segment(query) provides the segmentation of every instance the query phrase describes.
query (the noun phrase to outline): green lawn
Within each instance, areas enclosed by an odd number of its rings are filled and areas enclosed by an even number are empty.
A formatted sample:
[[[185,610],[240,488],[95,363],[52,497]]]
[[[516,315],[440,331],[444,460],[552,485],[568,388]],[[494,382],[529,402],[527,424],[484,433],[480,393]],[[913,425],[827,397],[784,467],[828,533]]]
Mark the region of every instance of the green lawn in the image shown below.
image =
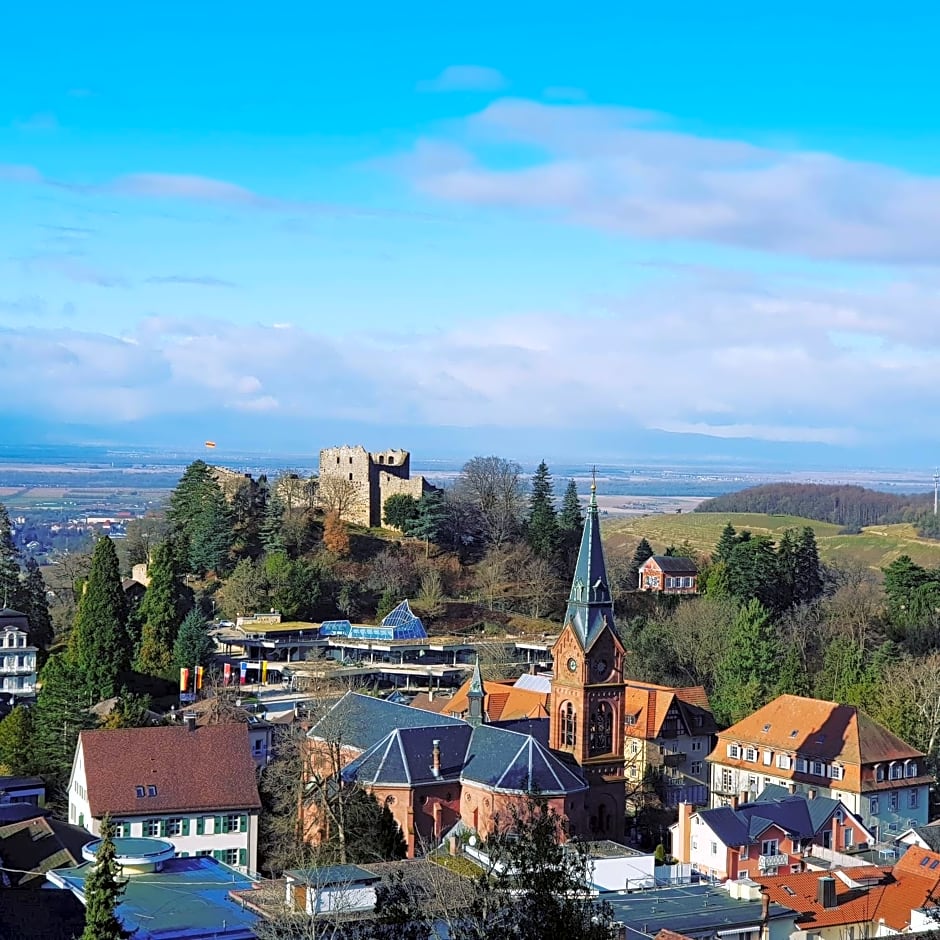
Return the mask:
[[[786,528],[800,528],[809,524],[815,531],[821,556],[824,561],[852,561],[875,568],[882,568],[901,555],[907,554],[917,563],[927,567],[940,567],[940,542],[919,538],[911,524],[901,524],[870,527],[855,535],[839,535],[839,526],[794,516],[751,513],[682,513],[605,519],[602,525],[605,538],[611,545],[634,542],[644,536],[658,552],[673,544],[678,544],[686,540],[698,551],[705,553],[713,549],[725,524],[730,521],[737,530],[747,529],[756,535],[767,535],[777,540]]]

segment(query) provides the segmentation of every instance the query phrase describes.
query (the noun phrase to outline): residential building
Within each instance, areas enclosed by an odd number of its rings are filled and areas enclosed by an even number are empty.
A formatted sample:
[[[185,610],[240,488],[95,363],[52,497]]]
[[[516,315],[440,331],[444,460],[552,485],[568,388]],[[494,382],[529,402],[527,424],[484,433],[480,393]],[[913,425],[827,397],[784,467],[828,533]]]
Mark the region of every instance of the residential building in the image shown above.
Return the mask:
[[[249,748],[252,758],[259,769],[265,767],[273,755],[275,725],[270,721],[263,718],[236,704],[236,698],[223,689],[222,693],[202,699],[186,706],[186,710],[180,717],[184,723],[193,715],[197,727],[229,722],[241,723],[247,726]]]
[[[897,840],[899,846],[906,850],[906,847],[913,845],[921,848],[940,853],[940,820],[936,820],[926,825],[910,828],[901,834]]]
[[[174,857],[174,846],[169,842],[157,839],[128,839],[117,837],[115,841],[116,859],[124,887],[115,912],[136,940],[255,940],[258,917],[249,907],[236,901],[231,895],[236,891],[251,891],[259,882],[212,857]],[[86,881],[92,869],[100,841],[92,841],[82,850],[82,864],[49,871],[46,876],[51,885],[70,892],[84,904]]]
[[[402,829],[410,855],[438,842],[458,824],[483,836],[492,831],[495,818],[524,803],[532,792],[539,792],[569,824],[573,833],[599,838],[622,838],[625,817],[624,756],[625,685],[623,680],[624,648],[616,632],[600,535],[596,497],[592,491],[563,628],[554,648],[556,673],[551,685],[547,719],[528,718],[507,722],[493,721],[486,704],[493,691],[483,682],[478,662],[466,690],[465,720],[348,692],[309,733],[311,761],[321,778],[339,775],[344,782],[361,784],[389,807]],[[314,799],[306,809],[305,827],[314,840],[327,834]]]
[[[668,806],[676,806],[684,802],[702,805],[708,800],[708,776],[707,757],[711,752],[717,727],[703,686],[675,688],[628,680],[626,684],[625,725],[625,761],[628,797],[638,789],[651,769],[659,772],[663,803]]]
[[[872,834],[876,841],[891,841],[907,829],[928,823],[928,792],[933,779],[924,763],[925,755],[885,729],[856,707],[785,694],[719,734],[710,758],[711,806],[729,805],[734,797],[745,803],[770,784],[784,786],[793,793],[827,797],[841,801]]]
[[[192,720],[183,725],[81,732],[77,746],[69,786],[69,821],[98,836],[102,818],[109,815],[121,837],[157,837],[169,840],[180,857],[209,856],[243,871],[255,871],[257,863],[258,820],[260,805],[256,779],[256,765],[250,754],[248,725],[240,723],[213,724],[198,728]]]
[[[638,571],[638,590],[664,594],[695,594],[698,589],[698,570],[696,565],[690,558],[669,556],[652,556],[641,565]]]
[[[33,697],[36,693],[38,647],[30,644],[28,619],[24,613],[3,607],[0,611],[0,691],[16,697]]]
[[[815,852],[822,854],[831,849],[845,851],[869,842],[872,837],[858,819],[838,800],[820,797],[814,799],[790,794],[783,788],[771,787],[754,802],[696,811],[691,804],[683,803],[679,808],[679,820],[670,828],[672,835],[672,853],[680,862],[689,863],[700,873],[723,880],[802,871]]]
[[[938,915],[937,896],[940,885],[940,855],[912,846],[893,867],[868,866],[857,868],[844,868],[756,878],[756,882],[772,902],[786,905],[797,911],[793,938],[814,938],[818,940],[876,937],[936,928]]]

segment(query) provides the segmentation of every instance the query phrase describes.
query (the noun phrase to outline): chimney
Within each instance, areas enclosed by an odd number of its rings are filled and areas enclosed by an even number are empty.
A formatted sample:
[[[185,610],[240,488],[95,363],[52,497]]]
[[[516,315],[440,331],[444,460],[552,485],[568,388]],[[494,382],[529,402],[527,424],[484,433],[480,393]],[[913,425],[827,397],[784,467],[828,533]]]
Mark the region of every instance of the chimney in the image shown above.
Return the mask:
[[[196,731],[196,715],[193,713],[186,713],[183,717],[183,721],[186,728],[190,731]]]
[[[770,905],[770,896],[762,887],[761,892],[761,918],[762,936],[766,935],[769,923]]]
[[[528,675],[536,675],[536,664],[534,661],[529,663],[528,668]]]
[[[690,856],[691,846],[691,822],[695,807],[692,803],[682,802],[678,808],[678,817],[673,849],[673,853],[678,856],[681,863],[688,864],[691,860]]]
[[[436,778],[440,778],[441,768],[441,760],[440,741],[436,739],[432,741],[432,762],[431,769],[432,775]]]
[[[794,795],[796,792],[796,784],[792,782],[788,784],[788,790],[791,795]]]
[[[807,799],[811,800],[815,799],[817,795],[817,790],[814,788],[809,788],[807,792]]]
[[[817,901],[825,910],[837,907],[835,878],[828,876],[821,876],[818,881]]]

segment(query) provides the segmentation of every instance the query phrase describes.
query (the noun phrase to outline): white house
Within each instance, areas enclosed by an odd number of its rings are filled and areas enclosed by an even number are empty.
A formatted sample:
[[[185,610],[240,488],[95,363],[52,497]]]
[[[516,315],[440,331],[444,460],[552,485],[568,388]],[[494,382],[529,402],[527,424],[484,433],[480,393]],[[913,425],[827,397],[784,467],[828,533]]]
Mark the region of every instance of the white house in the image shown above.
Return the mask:
[[[110,815],[120,837],[161,837],[172,843],[178,857],[209,856],[247,872],[256,870],[260,803],[256,779],[256,767],[250,753],[246,724],[224,723],[197,728],[192,720],[181,726],[85,731],[79,737],[69,785],[69,821],[98,835],[102,818]]]
[[[8,608],[1,608],[0,613],[0,691],[18,697],[33,697],[36,692],[38,647],[29,644],[28,629],[28,621],[26,615]]]

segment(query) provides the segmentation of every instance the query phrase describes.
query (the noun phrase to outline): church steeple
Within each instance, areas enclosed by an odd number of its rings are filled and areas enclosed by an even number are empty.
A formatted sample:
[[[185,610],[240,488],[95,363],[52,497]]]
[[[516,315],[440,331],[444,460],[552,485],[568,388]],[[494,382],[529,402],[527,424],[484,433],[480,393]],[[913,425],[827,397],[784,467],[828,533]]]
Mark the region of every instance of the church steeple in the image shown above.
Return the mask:
[[[468,703],[467,722],[475,726],[482,724],[484,720],[484,703],[485,693],[479,661],[479,657],[477,656],[467,694]]]
[[[571,623],[583,649],[588,650],[604,630],[605,626],[614,629],[613,609],[601,539],[596,492],[596,481],[592,479],[591,495],[583,530],[582,538],[565,616],[565,623]]]

